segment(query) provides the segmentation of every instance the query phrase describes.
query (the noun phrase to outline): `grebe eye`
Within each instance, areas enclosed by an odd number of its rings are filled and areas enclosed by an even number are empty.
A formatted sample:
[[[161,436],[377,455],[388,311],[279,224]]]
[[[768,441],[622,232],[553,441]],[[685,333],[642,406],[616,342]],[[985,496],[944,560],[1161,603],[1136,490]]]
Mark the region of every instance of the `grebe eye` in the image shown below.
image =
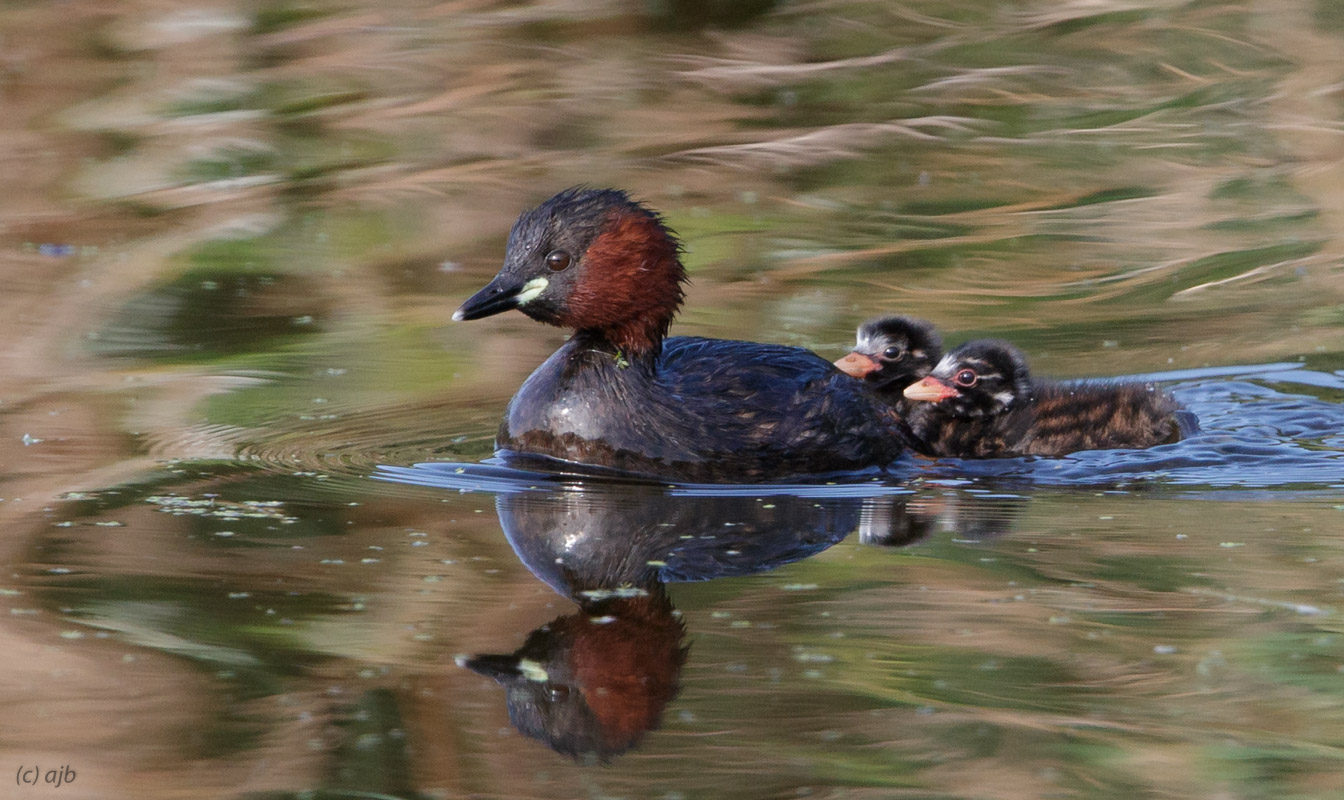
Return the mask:
[[[903,351],[899,346],[890,346],[883,351],[883,357],[887,359],[896,359],[902,355]]]
[[[572,260],[570,254],[564,250],[556,249],[547,254],[545,261],[547,267],[553,271],[561,271],[570,266]]]
[[[976,372],[970,369],[964,369],[955,374],[954,381],[958,386],[968,388],[974,386],[978,378]]]

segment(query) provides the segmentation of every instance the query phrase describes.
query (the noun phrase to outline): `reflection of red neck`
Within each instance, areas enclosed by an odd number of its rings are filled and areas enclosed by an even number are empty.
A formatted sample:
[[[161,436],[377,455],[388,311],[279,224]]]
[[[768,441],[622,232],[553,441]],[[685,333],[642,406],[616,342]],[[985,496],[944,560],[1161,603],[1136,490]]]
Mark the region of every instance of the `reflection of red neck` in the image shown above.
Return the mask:
[[[638,211],[614,211],[603,231],[589,246],[584,256],[584,275],[567,300],[568,311],[565,323],[579,330],[595,333],[629,356],[656,355],[684,296],[682,284],[687,278],[680,260],[678,243],[655,216]]]
[[[664,708],[678,690],[678,679],[687,651],[680,646],[684,631],[681,621],[673,615],[670,603],[660,590],[645,596],[617,599],[603,604],[575,621],[581,627],[575,638],[571,658],[577,684],[582,688],[584,699],[601,726],[603,739],[610,747],[623,749],[656,725]]]

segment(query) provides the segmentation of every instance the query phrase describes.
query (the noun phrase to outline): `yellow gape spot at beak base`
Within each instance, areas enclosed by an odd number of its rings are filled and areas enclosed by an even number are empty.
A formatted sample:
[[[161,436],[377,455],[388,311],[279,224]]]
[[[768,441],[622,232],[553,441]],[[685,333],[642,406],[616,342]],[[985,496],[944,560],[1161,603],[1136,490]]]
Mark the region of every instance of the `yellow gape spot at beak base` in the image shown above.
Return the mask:
[[[517,306],[522,306],[538,297],[548,286],[548,280],[543,277],[537,277],[532,279],[525,283],[516,300]]]
[[[519,671],[527,680],[537,682],[546,682],[549,678],[548,673],[539,663],[530,659],[519,659],[518,666]],[[544,285],[544,279],[537,279],[542,281]]]

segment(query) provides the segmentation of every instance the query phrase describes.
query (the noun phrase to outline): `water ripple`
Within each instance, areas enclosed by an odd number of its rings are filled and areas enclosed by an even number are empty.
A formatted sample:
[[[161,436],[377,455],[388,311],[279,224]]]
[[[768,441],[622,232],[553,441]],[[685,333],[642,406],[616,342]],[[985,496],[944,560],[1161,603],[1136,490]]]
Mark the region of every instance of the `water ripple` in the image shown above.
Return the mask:
[[[490,455],[496,423],[495,410],[480,410],[480,404],[468,405],[459,397],[452,403],[412,403],[370,408],[334,401],[324,407],[322,414],[282,417],[247,429],[225,426],[212,426],[174,432],[171,438],[147,442],[148,450],[160,457],[191,458],[203,453],[227,450],[238,460],[272,472],[364,476],[383,463],[406,463],[427,459],[477,459]]]

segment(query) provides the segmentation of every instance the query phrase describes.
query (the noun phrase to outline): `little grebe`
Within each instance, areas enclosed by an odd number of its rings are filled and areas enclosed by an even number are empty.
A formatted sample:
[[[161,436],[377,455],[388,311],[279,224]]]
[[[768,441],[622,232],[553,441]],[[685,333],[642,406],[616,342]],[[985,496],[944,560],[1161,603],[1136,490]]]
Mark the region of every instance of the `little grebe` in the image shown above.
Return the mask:
[[[1097,381],[1061,383],[1032,380],[1024,355],[1013,345],[997,340],[975,340],[959,346],[940,360],[930,375],[906,388],[905,398],[923,403],[911,411],[908,421],[924,452],[938,456],[977,458],[1029,455],[1058,456],[1081,450],[1148,447],[1178,441],[1189,432],[1188,415],[1173,398],[1150,384]]]
[[[862,383],[851,380],[820,357],[802,348],[694,337],[664,337],[683,299],[684,270],[678,241],[658,214],[613,189],[574,188],[561,192],[519,218],[510,232],[504,266],[489,284],[466,301],[454,315],[455,321],[476,319],[515,308],[538,321],[575,330],[571,338],[528,378],[510,402],[495,442],[502,455],[535,456],[676,480],[699,481],[755,481],[888,465],[901,454],[909,432],[897,413]]]
[[[941,339],[930,322],[905,316],[887,316],[866,321],[857,329],[855,348],[850,354],[834,362],[836,367],[851,376],[865,380],[884,400],[895,407],[903,417],[914,402],[902,397],[906,387],[929,374],[941,356]]]

